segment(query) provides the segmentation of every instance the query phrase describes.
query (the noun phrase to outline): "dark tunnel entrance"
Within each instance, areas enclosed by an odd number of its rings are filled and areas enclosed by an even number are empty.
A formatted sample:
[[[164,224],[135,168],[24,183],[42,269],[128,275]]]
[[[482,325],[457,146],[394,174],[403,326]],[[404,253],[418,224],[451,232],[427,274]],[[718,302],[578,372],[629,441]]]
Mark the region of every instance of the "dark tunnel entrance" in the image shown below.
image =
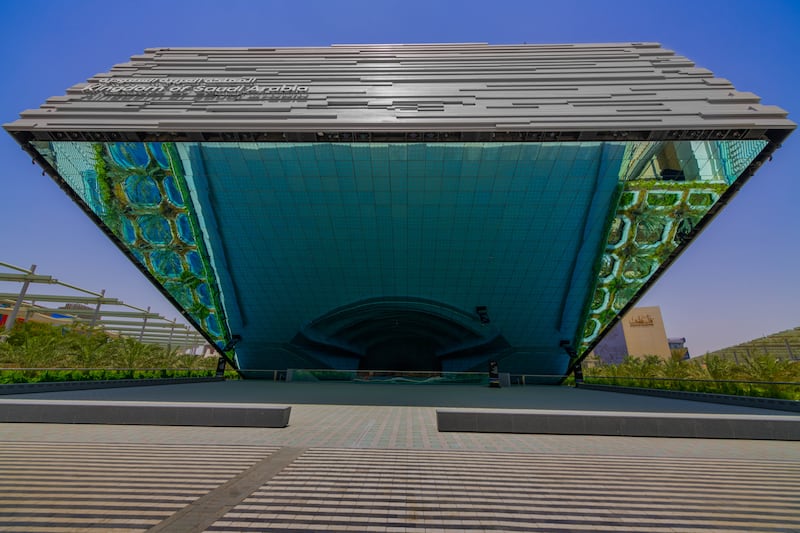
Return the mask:
[[[370,371],[406,371],[435,372],[444,370],[454,360],[462,358],[471,366],[480,363],[480,357],[489,358],[491,352],[508,345],[496,329],[484,323],[476,313],[459,309],[439,302],[414,298],[377,298],[357,302],[334,310],[308,324],[293,340],[295,346],[310,349],[319,357],[329,354],[341,361],[349,360],[352,368]]]
[[[430,338],[410,337],[399,337],[371,346],[359,363],[359,370],[389,370],[412,371],[441,371],[442,367],[441,362],[436,354],[439,344]]]

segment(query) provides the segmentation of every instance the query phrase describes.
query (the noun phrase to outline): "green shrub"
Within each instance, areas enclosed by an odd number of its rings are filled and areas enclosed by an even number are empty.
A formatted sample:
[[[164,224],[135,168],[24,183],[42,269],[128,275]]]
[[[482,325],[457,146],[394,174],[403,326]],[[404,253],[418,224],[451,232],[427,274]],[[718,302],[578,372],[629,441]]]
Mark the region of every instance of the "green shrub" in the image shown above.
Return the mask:
[[[629,206],[633,203],[634,197],[634,193],[632,192],[624,192],[621,196],[619,203],[620,207],[625,207]]]
[[[741,364],[718,357],[707,357],[700,360],[664,360],[655,356],[640,358],[627,357],[620,365],[604,365],[594,361],[585,370],[585,382],[591,383],[685,391],[800,400],[800,363],[777,359],[767,354],[745,359]]]
[[[679,194],[675,193],[658,193],[652,192],[647,195],[647,203],[651,206],[670,206],[675,205],[679,198]]]
[[[688,203],[693,206],[704,207],[712,205],[714,201],[713,196],[709,193],[691,193],[688,198]]]

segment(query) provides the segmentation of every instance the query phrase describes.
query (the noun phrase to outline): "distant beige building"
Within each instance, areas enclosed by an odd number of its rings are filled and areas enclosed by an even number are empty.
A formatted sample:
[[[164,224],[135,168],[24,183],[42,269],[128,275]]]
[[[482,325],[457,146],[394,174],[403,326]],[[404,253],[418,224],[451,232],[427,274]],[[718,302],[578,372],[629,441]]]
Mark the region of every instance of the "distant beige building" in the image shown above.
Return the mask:
[[[620,363],[627,355],[641,357],[639,356],[655,355],[663,359],[671,359],[671,353],[661,312],[658,306],[638,307],[631,310],[621,319],[594,349],[591,355],[595,355],[603,362],[613,364]]]

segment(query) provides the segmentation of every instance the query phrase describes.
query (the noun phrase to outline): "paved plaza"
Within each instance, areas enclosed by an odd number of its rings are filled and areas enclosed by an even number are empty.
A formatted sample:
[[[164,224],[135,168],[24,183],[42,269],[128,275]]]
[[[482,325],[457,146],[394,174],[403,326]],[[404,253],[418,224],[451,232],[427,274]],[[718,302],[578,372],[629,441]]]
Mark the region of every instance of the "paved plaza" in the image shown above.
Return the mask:
[[[796,442],[773,441],[463,433],[438,433],[434,407],[542,408],[724,413],[754,412],[786,416],[784,412],[553,387],[519,387],[497,390],[480,387],[252,382],[248,381],[36,394],[25,397],[119,400],[260,402],[292,405],[290,426],[282,429],[54,424],[0,424],[0,531],[335,531],[438,532],[471,531],[800,531],[800,447]]]

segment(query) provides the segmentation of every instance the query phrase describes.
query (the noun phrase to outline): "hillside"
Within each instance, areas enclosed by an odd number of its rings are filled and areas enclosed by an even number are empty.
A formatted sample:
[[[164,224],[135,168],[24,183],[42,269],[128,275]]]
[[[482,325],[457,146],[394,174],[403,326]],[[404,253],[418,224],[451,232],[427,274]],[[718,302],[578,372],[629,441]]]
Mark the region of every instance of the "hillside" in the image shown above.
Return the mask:
[[[748,357],[767,354],[781,359],[800,360],[800,327],[780,332],[764,337],[756,339],[712,352],[706,355],[714,355],[739,362]]]

